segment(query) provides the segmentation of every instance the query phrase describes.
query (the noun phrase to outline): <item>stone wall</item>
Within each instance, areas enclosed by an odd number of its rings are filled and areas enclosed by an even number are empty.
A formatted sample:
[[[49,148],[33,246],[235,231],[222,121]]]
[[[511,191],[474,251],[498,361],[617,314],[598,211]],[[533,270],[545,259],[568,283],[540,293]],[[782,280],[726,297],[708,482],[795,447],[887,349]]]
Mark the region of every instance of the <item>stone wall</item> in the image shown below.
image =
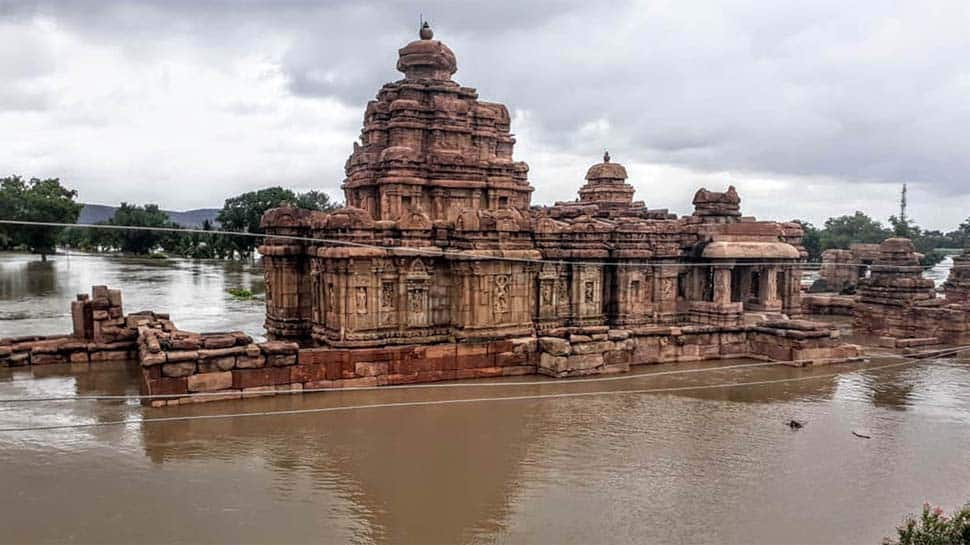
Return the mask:
[[[179,331],[167,332],[150,324],[140,328],[139,354],[144,378],[143,392],[162,398],[144,400],[153,406],[174,405],[300,392],[305,390],[374,387],[453,380],[539,374],[559,378],[626,372],[636,365],[750,357],[787,362],[791,365],[825,364],[861,356],[860,347],[841,343],[836,329],[804,320],[782,320],[732,328],[707,326],[651,327],[623,330],[595,326],[556,329],[537,338],[532,336],[490,342],[395,346],[380,348],[299,348],[295,343],[276,341],[257,343],[240,332],[200,334]]]

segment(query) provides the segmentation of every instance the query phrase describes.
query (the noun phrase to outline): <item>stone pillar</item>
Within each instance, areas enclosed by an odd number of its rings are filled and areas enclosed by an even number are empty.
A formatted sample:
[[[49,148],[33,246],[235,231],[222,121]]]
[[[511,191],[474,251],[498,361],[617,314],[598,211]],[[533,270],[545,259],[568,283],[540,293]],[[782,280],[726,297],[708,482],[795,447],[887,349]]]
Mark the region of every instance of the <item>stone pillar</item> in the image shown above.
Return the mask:
[[[720,305],[726,305],[731,303],[731,279],[732,271],[730,266],[716,266],[714,273],[714,303]]]
[[[760,285],[759,304],[763,310],[780,311],[781,307],[781,303],[778,294],[777,267],[767,267],[762,269],[760,277],[761,278]]]

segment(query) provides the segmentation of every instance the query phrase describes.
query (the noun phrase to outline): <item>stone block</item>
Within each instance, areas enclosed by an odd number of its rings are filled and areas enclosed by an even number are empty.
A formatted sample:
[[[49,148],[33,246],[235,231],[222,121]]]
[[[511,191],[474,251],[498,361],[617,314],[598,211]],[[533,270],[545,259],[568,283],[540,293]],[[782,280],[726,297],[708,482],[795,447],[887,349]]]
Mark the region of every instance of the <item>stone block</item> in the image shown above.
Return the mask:
[[[568,355],[571,351],[571,346],[569,342],[564,339],[553,337],[542,337],[537,341],[543,352],[548,353],[554,356],[563,356]]]
[[[294,365],[297,363],[297,354],[285,354],[271,353],[266,356],[266,362],[267,366],[273,366],[280,367]]]
[[[191,361],[193,362],[199,358],[199,353],[195,350],[174,350],[166,352],[166,358],[169,363],[176,362]]]
[[[247,356],[240,356],[236,357],[236,368],[245,369],[261,368],[265,366],[266,361],[264,355],[251,356],[245,355]]]
[[[70,354],[68,358],[71,363],[88,363],[90,360],[88,353],[85,351],[78,351]]]
[[[216,348],[207,348],[198,350],[199,358],[201,359],[214,358],[243,355],[247,354],[246,347],[240,346],[230,346],[232,347]]]
[[[160,365],[167,362],[166,354],[164,352],[154,353],[149,352],[145,353],[139,352],[139,358],[141,365],[146,367]]]
[[[196,335],[191,335],[189,336],[172,338],[169,342],[171,349],[177,351],[196,351],[202,347],[202,342],[200,337]]]
[[[288,355],[295,355],[299,350],[299,346],[297,343],[284,341],[270,341],[259,344],[261,351],[265,354],[275,355],[279,354]]]
[[[609,351],[603,354],[603,362],[608,365],[621,364],[629,364],[632,360],[632,354],[630,351],[620,350],[612,350],[614,351]]]
[[[236,345],[236,339],[234,335],[230,334],[219,334],[217,335],[208,335],[203,338],[203,347],[206,349],[215,349],[232,347]]]
[[[291,372],[289,368],[278,368],[269,367],[261,369],[247,369],[243,370],[237,369],[232,371],[232,387],[244,389],[253,387],[266,386],[274,386],[282,384],[287,384],[291,382]]]
[[[355,375],[362,377],[370,377],[388,374],[388,362],[357,362],[355,365]],[[432,360],[423,360],[426,362],[430,362],[428,367],[431,367]]]
[[[147,380],[148,390],[148,395],[183,395],[188,393],[187,379],[184,377],[173,378],[167,377],[162,377],[157,379],[151,379]]]
[[[495,355],[495,366],[500,367],[519,366],[528,364],[528,358],[527,354],[512,352],[503,352]]]
[[[567,356],[555,356],[549,353],[544,352],[540,354],[539,366],[540,368],[549,370],[555,373],[558,373],[566,369],[567,361]]]
[[[587,335],[571,334],[569,337],[569,343],[579,343],[590,342],[593,340],[591,336]]]
[[[185,377],[194,374],[196,370],[196,361],[184,361],[180,362],[162,364],[162,375],[166,377]]]
[[[203,359],[198,362],[198,373],[208,373],[224,371],[228,371],[234,368],[236,364],[236,357],[232,356],[226,356],[222,357]]]
[[[301,364],[305,364],[324,365],[333,362],[341,363],[348,360],[348,350],[318,349],[303,349],[298,352],[297,360]]]
[[[456,356],[460,358],[467,356],[487,355],[489,352],[487,343],[472,343],[468,344],[464,343],[459,343],[456,347]]]
[[[122,293],[120,289],[107,289],[107,297],[111,306],[116,307],[122,307]]]
[[[610,341],[592,341],[592,342],[573,344],[572,349],[572,354],[582,355],[598,353],[601,353],[615,349],[615,344]]]
[[[572,355],[567,357],[566,365],[569,370],[589,370],[603,365],[604,361],[603,355],[599,353],[594,354]]]
[[[631,333],[627,330],[612,329],[608,331],[608,339],[612,341],[621,341],[629,338]]]
[[[326,380],[326,376],[327,366],[318,364],[298,364],[284,369],[288,369],[290,374],[289,383],[302,383]]]
[[[208,392],[232,388],[234,381],[233,373],[229,371],[221,372],[208,372],[198,373],[187,377],[187,387],[190,392]]]

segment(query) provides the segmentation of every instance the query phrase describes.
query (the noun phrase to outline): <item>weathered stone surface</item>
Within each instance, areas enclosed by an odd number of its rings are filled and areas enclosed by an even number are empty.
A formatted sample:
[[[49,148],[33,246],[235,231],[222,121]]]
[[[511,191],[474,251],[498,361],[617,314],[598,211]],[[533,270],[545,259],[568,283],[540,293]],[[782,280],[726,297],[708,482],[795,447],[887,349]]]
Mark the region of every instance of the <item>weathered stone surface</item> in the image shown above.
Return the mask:
[[[261,368],[265,366],[266,361],[265,357],[261,355],[255,356],[238,356],[236,359],[236,367],[242,369]]]
[[[183,377],[191,375],[196,371],[196,361],[182,361],[175,363],[167,363],[162,365],[162,374],[167,377]]]
[[[226,389],[233,387],[233,373],[228,370],[223,372],[208,372],[195,374],[187,377],[187,387],[190,392],[208,392]]]
[[[205,373],[231,370],[236,366],[236,356],[224,356],[223,357],[200,359],[198,363],[198,372]]]
[[[564,339],[553,337],[541,337],[539,340],[539,344],[543,352],[549,353],[554,356],[563,356],[568,355],[571,351],[571,346],[569,342]]]

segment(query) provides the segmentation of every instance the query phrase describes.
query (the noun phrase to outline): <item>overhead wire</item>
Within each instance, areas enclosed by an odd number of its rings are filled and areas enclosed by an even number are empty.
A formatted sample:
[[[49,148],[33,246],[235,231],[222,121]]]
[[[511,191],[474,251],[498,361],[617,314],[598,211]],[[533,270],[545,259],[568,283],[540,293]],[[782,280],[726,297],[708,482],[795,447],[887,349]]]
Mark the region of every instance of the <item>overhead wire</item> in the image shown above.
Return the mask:
[[[836,377],[842,374],[841,372],[797,377],[705,385],[585,392],[565,392],[561,393],[469,398],[381,403],[282,410],[160,417],[136,418],[92,422],[0,428],[0,433],[8,433],[57,430],[174,422],[259,417],[286,416],[353,411],[359,410],[449,405],[508,401],[525,401],[603,396],[636,395],[683,392],[688,391],[702,391],[714,389],[781,384]],[[872,371],[897,367],[910,364],[914,359],[865,368],[859,371]]]
[[[659,268],[710,267],[713,262],[688,262],[672,261],[680,257],[666,258],[630,261],[596,261],[535,258],[482,254],[483,250],[457,251],[422,247],[382,245],[339,239],[278,234],[256,233],[176,227],[160,227],[95,224],[76,224],[60,222],[46,222],[0,219],[0,225],[12,225],[117,230],[151,231],[171,233],[188,233],[268,239],[273,239],[378,250],[396,254],[431,257],[446,257],[457,259],[499,261],[574,266],[636,268]],[[746,266],[768,266],[804,269],[808,263],[790,260],[786,261],[741,261],[740,264]],[[858,262],[830,263],[826,265],[862,267],[874,265],[870,263]],[[922,270],[929,268],[919,265],[908,265],[895,267]]]
[[[522,401],[603,396],[667,393],[777,384],[807,381],[840,376],[843,372],[835,372],[798,377],[701,385],[587,392],[566,392],[550,394],[486,397],[380,403],[271,411],[261,411],[161,417],[133,418],[106,421],[0,428],[0,433],[8,433],[101,427],[140,424],[256,417],[287,416],[385,408],[398,408],[507,401]],[[970,346],[961,346],[918,354],[897,355],[905,360],[855,370],[859,372],[896,368],[929,358],[951,356],[970,350]]]

